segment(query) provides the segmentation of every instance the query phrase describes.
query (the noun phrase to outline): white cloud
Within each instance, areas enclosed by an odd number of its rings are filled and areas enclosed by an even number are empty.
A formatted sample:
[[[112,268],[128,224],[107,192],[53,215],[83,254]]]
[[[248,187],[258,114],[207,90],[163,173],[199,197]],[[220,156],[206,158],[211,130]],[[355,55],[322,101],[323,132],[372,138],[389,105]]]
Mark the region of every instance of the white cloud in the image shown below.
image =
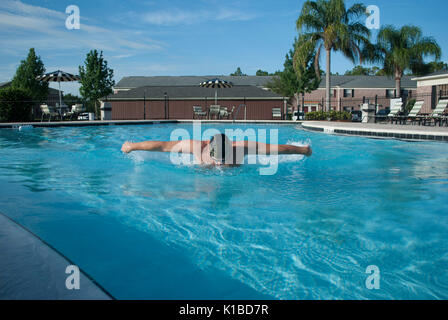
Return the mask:
[[[0,5],[0,38],[7,39],[6,45],[0,48],[2,52],[10,51],[12,47],[18,49],[29,48],[31,44],[42,49],[68,50],[85,48],[90,49],[94,48],[102,50],[118,51],[135,50],[153,51],[163,49],[164,44],[147,38],[147,37],[135,35],[132,41],[129,37],[129,32],[122,30],[117,31],[100,27],[85,23],[85,18],[81,16],[81,30],[67,30],[65,27],[65,20],[67,16],[65,13],[37,6],[26,4],[20,1],[1,0]]]
[[[232,9],[220,8],[222,9],[215,9],[192,11],[188,11],[177,9],[166,11],[156,11],[143,14],[143,21],[150,24],[165,26],[184,25],[195,24],[210,21],[248,21],[257,18],[255,14]]]

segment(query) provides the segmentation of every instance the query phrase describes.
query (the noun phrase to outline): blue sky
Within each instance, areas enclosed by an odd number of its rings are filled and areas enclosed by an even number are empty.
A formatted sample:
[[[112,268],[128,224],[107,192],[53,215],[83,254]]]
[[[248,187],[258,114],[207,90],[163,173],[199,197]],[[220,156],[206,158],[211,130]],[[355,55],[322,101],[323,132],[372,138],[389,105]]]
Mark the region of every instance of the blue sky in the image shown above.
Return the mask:
[[[282,68],[285,55],[290,48],[296,35],[295,23],[304,0],[230,0],[226,1],[204,0],[190,1],[186,0],[150,1],[129,0],[125,1],[109,0],[26,0],[20,1],[0,0],[0,82],[11,79],[20,61],[26,57],[29,47],[34,47],[43,60],[48,72],[59,69],[77,74],[78,66],[83,63],[86,53],[92,49],[103,50],[110,67],[114,69],[116,83],[124,76],[179,75],[212,75],[229,74],[239,66],[246,74],[255,74],[256,70],[261,69],[273,72]],[[347,5],[362,1],[365,5],[377,5],[381,11],[381,24],[393,24],[397,26],[412,24],[420,26],[426,35],[435,37],[444,52],[442,60],[447,62],[448,44],[446,15],[448,4],[447,0],[379,0],[353,1],[349,0]],[[66,8],[70,5],[78,5],[81,15],[81,30],[69,30],[65,28]],[[333,54],[332,71],[342,73],[354,66],[340,54]],[[78,94],[78,84],[63,84],[63,91]]]

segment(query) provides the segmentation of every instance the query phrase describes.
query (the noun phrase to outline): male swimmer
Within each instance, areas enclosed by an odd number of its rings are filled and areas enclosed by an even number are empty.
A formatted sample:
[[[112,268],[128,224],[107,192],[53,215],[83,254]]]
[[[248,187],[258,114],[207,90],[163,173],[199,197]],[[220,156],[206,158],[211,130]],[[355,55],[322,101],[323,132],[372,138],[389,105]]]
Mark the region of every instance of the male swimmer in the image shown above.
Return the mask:
[[[244,156],[250,154],[264,155],[281,154],[301,154],[310,157],[312,152],[311,146],[276,145],[266,144],[258,142],[244,141],[231,142],[229,138],[224,134],[216,134],[210,140],[204,141],[193,140],[171,141],[148,141],[136,143],[126,142],[123,144],[121,150],[125,153],[139,150],[144,151],[172,152],[193,154],[196,159],[198,164],[221,166],[232,166],[244,163]]]

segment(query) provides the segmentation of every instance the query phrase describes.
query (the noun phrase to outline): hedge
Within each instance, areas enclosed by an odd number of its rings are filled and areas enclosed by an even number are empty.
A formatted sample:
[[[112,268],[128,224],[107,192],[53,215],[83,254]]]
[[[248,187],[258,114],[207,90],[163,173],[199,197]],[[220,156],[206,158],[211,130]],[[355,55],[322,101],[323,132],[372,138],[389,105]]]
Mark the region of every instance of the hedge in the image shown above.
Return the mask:
[[[312,112],[308,112],[305,117],[306,120],[327,120],[329,117],[331,121],[342,120],[351,120],[352,116],[350,112],[342,111],[332,111],[328,112],[320,111],[314,111]]]
[[[0,122],[14,122],[29,121],[31,118],[33,104],[32,98],[30,94],[27,90],[10,87],[0,90]]]

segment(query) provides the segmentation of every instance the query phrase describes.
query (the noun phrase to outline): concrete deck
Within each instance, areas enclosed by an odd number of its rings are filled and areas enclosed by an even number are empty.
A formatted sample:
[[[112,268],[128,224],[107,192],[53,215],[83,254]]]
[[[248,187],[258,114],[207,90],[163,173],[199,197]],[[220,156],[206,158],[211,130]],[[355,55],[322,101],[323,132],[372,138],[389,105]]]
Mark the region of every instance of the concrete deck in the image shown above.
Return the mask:
[[[80,271],[80,290],[68,290],[65,284],[67,279],[70,275],[65,273],[67,266],[74,264],[53,249],[36,236],[0,212],[0,300],[109,300],[113,298],[84,273]]]
[[[434,127],[428,126],[406,125],[384,124],[363,123],[341,122],[313,121],[307,121],[302,123],[302,127],[306,130],[321,132],[329,134],[352,135],[373,138],[386,139],[384,138],[417,141],[421,140],[440,141],[448,142],[448,127]]]

